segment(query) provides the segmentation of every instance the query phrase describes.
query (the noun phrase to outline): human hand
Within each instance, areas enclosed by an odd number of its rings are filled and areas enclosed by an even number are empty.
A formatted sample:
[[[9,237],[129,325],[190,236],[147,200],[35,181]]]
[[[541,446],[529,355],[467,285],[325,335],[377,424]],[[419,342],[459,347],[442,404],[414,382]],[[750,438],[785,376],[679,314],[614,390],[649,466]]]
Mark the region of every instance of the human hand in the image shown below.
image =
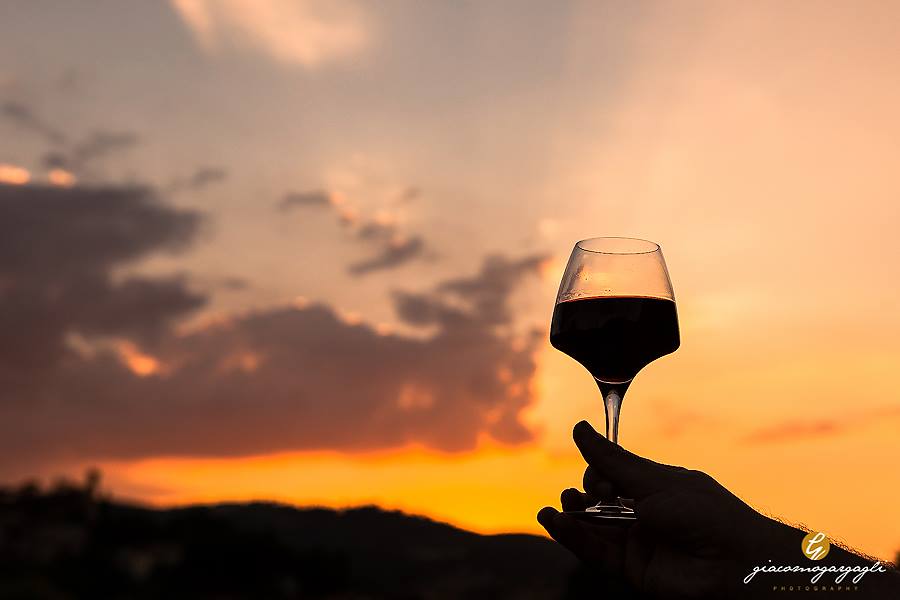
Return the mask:
[[[563,511],[580,511],[604,498],[619,496],[635,499],[637,520],[632,522],[586,521],[546,507],[539,512],[538,519],[552,537],[588,564],[625,579],[637,590],[652,597],[683,598],[757,597],[771,592],[771,580],[765,583],[763,576],[747,585],[743,581],[756,565],[772,563],[797,564],[803,532],[764,516],[753,509],[705,473],[657,463],[630,453],[600,436],[586,421],[576,424],[573,435],[576,445],[588,464],[584,477],[584,493],[570,487],[561,494]],[[865,560],[848,552],[836,548],[833,559],[855,564]]]

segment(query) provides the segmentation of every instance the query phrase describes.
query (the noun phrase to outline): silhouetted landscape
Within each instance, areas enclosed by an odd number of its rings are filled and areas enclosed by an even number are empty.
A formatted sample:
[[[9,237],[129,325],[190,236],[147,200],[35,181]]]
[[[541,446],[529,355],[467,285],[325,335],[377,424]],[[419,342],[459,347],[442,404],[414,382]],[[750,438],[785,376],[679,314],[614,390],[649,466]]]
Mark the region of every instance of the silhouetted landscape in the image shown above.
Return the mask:
[[[12,598],[560,598],[574,597],[591,584],[567,551],[546,538],[521,534],[482,536],[424,518],[368,507],[340,511],[318,508],[301,509],[271,503],[225,504],[160,510],[114,501],[98,493],[99,475],[94,472],[81,485],[63,481],[44,491],[35,484],[0,489],[0,598]]]

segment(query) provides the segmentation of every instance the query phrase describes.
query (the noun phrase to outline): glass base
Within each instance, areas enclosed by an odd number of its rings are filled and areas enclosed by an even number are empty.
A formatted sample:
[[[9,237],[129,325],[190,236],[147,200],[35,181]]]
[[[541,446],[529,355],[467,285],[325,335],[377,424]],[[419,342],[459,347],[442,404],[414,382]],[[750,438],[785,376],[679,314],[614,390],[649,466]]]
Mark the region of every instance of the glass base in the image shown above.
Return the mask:
[[[565,511],[565,513],[581,520],[596,521],[600,520],[621,521],[633,521],[637,518],[634,510],[630,507],[624,506],[620,503],[607,503],[601,502],[594,506],[588,508],[583,511]]]

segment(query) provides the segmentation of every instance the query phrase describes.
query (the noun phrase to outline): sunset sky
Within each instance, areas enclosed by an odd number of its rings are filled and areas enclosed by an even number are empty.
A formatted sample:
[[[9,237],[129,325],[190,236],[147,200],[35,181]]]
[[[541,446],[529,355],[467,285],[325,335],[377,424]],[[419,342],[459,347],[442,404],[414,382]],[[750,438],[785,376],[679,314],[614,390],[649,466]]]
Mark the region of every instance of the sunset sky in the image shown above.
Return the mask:
[[[584,464],[571,442],[571,426],[583,417],[602,427],[602,403],[588,372],[551,348],[546,337],[559,278],[575,240],[602,235],[636,236],[661,243],[675,288],[683,346],[642,371],[624,399],[621,444],[654,460],[703,470],[765,513],[815,528],[871,554],[889,558],[900,546],[900,391],[895,376],[900,366],[900,38],[896,34],[900,5],[886,2],[363,2],[359,0],[186,0],[128,3],[108,2],[5,2],[0,5],[0,481],[47,480],[98,465],[112,494],[158,505],[256,499],[341,507],[372,503],[426,515],[481,532],[540,531],[533,515],[566,487],[580,484]]]

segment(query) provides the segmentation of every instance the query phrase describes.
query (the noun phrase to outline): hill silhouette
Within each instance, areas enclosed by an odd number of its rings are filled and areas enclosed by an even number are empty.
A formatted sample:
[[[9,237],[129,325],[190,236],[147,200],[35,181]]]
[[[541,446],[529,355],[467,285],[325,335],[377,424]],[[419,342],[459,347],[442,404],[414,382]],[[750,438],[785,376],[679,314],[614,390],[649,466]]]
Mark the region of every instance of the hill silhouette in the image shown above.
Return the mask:
[[[158,510],[114,501],[97,494],[98,476],[92,475],[83,486],[64,482],[44,492],[34,484],[0,490],[0,598],[392,598],[396,599],[491,598],[576,598],[589,588],[596,595],[600,581],[591,581],[567,551],[546,538],[524,534],[480,535],[428,519],[370,507],[337,511],[320,508],[297,508],[272,503],[226,504]]]
[[[395,600],[502,599],[637,598],[637,594],[615,579],[579,565],[569,552],[547,538],[524,534],[480,535],[425,518],[370,506],[338,511],[321,508],[299,508],[273,503],[223,504],[157,509],[112,500],[98,493],[100,474],[93,472],[82,485],[64,481],[45,491],[33,483],[14,488],[0,488],[0,599],[147,599],[151,598],[232,599],[391,599]]]

